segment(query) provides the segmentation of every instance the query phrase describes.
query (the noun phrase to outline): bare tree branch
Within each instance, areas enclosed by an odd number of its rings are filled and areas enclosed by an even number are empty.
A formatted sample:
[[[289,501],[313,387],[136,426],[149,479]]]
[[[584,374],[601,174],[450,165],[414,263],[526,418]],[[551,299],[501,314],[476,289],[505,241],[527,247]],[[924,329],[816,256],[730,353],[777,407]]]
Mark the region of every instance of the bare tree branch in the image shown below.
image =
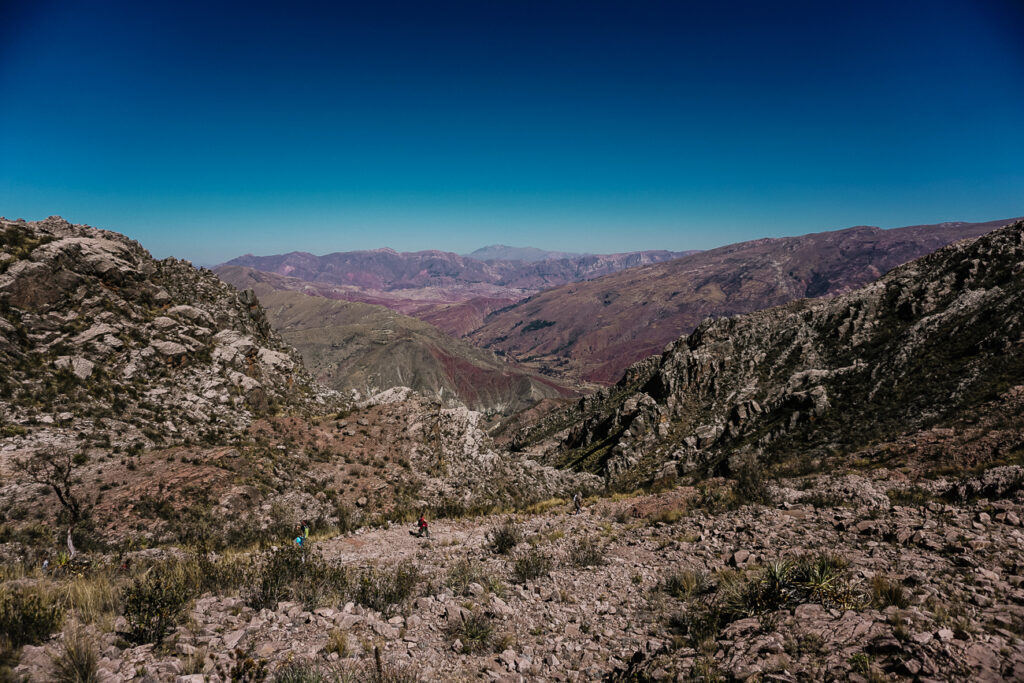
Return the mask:
[[[82,518],[81,506],[73,490],[75,465],[71,450],[54,448],[36,452],[27,458],[14,460],[14,469],[23,474],[30,482],[47,487],[54,493],[68,517],[71,527],[77,526]]]

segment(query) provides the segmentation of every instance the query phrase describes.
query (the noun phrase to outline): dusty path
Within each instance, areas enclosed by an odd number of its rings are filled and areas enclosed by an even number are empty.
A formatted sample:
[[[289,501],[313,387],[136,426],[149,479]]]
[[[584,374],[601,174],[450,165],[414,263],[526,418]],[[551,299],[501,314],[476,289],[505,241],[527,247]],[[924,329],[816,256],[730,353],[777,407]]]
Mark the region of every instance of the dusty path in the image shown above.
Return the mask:
[[[405,525],[393,524],[390,528],[370,529],[361,529],[352,534],[315,541],[312,545],[328,560],[360,566],[374,564],[387,566],[415,560],[425,554],[432,555],[447,548],[458,547],[460,552],[479,547],[486,542],[486,534],[490,527],[479,520],[430,520],[430,538],[419,538],[409,532],[414,530],[414,524]]]

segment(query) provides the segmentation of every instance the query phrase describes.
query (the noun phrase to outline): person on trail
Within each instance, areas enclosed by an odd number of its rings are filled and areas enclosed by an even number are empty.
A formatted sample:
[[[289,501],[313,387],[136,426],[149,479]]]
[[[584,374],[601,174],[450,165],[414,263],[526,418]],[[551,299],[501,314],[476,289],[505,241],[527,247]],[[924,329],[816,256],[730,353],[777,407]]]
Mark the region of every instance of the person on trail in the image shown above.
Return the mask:
[[[302,521],[302,534],[303,538],[308,538],[310,529],[309,521]]]
[[[425,514],[421,512],[418,522],[418,537],[425,537],[429,538],[429,529],[427,520],[425,518]]]
[[[295,543],[297,547],[301,549],[302,548],[304,547],[304,542],[305,538],[303,535],[299,534],[295,539]]]
[[[579,492],[574,494],[572,501],[574,506],[574,515],[580,514],[582,510],[581,501],[581,497]]]

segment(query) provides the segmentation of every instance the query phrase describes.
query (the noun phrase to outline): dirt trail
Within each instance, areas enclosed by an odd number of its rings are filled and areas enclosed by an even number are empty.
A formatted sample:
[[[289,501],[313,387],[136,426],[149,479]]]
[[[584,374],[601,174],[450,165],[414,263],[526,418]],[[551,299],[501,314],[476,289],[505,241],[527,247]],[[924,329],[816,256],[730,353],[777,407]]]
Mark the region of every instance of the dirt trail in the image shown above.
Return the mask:
[[[409,532],[415,531],[415,524],[396,524],[388,528],[362,530],[350,535],[340,536],[314,542],[312,546],[322,552],[325,559],[347,564],[366,565],[370,564],[389,565],[415,560],[424,555],[434,555],[439,548],[458,547],[461,551],[478,546],[486,541],[486,534],[492,525],[476,520],[446,520],[430,521],[430,538],[419,538]]]

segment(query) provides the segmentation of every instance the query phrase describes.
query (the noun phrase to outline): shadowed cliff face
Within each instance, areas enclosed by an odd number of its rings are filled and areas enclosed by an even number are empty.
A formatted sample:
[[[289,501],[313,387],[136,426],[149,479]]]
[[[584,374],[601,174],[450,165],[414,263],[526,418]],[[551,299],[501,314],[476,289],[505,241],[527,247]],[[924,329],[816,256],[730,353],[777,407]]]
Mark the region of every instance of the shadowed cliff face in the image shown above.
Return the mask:
[[[546,449],[549,458],[565,464],[590,469],[629,486],[667,469],[672,473],[729,471],[746,456],[766,459],[812,457],[848,451],[949,421],[964,410],[998,398],[1024,379],[1024,221],[977,239],[958,243],[903,266],[860,290],[827,300],[803,300],[760,312],[704,322],[690,335],[678,339],[661,355],[633,366],[619,384],[581,400],[577,407],[519,435],[519,446]]]
[[[885,230],[865,227],[780,239],[766,239],[732,245],[545,291],[509,308],[489,314],[483,326],[467,335],[476,345],[502,352],[529,366],[547,368],[574,379],[610,384],[616,381],[630,364],[658,352],[679,336],[694,330],[703,319],[747,313],[805,297],[835,296],[867,284],[898,265],[931,252],[955,240],[978,236],[1010,221],[974,224],[958,223]]]

